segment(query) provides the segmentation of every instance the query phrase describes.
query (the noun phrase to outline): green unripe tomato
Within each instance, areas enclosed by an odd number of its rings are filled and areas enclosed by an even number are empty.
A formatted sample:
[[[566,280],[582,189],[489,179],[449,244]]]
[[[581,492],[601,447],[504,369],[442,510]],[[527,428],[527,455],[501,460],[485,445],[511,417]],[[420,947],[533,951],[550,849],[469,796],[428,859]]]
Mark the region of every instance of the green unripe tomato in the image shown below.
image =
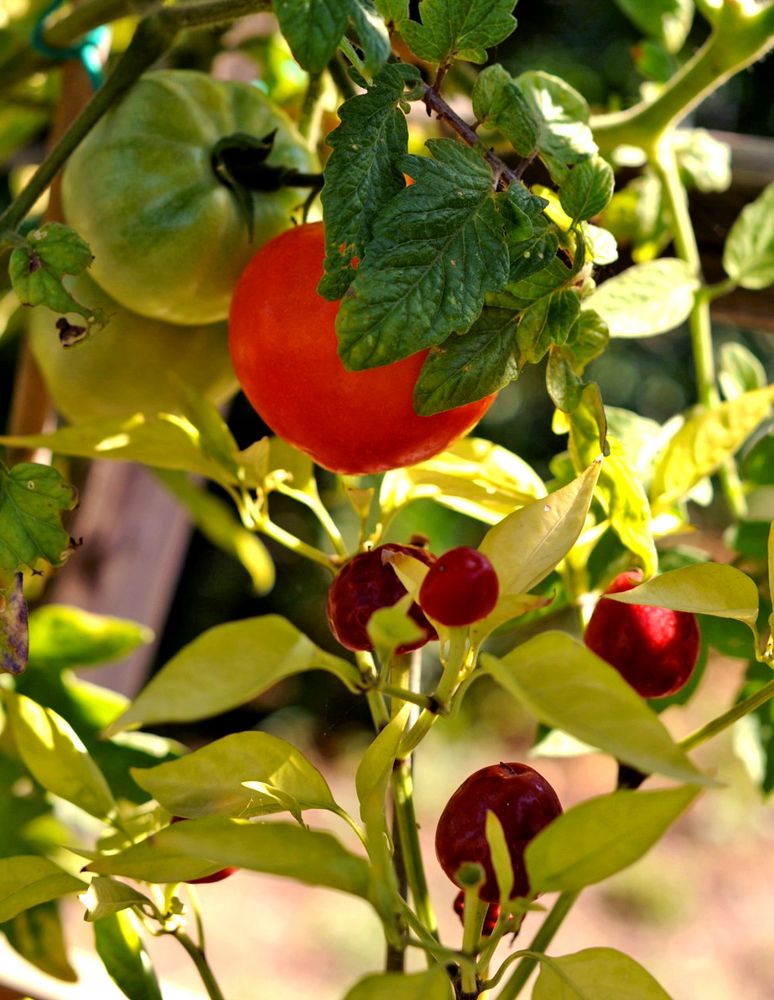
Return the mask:
[[[219,81],[201,72],[182,70],[163,70],[146,74],[95,126],[69,159],[63,175],[62,195],[65,220],[87,240],[95,257],[91,275],[117,302],[134,312],[176,324],[203,325],[226,318],[231,295],[241,271],[258,248],[290,225],[290,213],[306,196],[294,187],[254,195],[254,236],[250,243],[246,222],[233,192],[218,177],[212,165],[212,150],[223,137],[243,132],[261,139],[276,130],[272,151],[265,162],[308,171],[315,168],[314,159],[288,117],[254,86],[236,81]]]
[[[180,387],[173,376],[206,395],[217,405],[232,396],[237,387],[228,349],[226,323],[199,327],[177,326],[140,316],[120,307],[85,274],[67,283],[74,297],[91,307],[102,309],[110,318],[106,327],[85,340],[68,348],[62,348],[56,326],[59,315],[42,306],[32,309],[28,327],[30,346],[57,409],[72,423],[133,414],[137,412],[181,412]],[[69,315],[72,324],[82,324],[82,317]]]

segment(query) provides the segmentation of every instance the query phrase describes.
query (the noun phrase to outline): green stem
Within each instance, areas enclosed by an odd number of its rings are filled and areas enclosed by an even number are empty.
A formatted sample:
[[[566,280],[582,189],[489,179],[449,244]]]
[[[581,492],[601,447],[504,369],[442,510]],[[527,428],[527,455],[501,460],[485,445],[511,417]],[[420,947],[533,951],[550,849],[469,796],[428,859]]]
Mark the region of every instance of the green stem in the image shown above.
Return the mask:
[[[762,687],[756,692],[735,705],[725,713],[701,727],[686,737],[679,741],[678,745],[684,749],[689,750],[712,738],[727,729],[734,723],[752,712],[774,697],[774,679]]]
[[[276,491],[304,505],[315,514],[321,526],[328,536],[338,555],[345,557],[349,554],[339,529],[329,512],[322,502],[319,497],[290,487],[283,483],[278,483],[274,486]]]
[[[698,245],[689,211],[687,192],[681,181],[672,142],[673,132],[663,135],[652,156],[652,165],[662,184],[665,200],[672,218],[675,247],[679,257],[688,263],[698,279],[701,280],[701,263]],[[709,297],[700,290],[695,296],[689,319],[698,400],[701,406],[710,409],[721,403],[717,386]],[[735,462],[730,457],[719,469],[718,474],[729,508],[736,519],[745,516],[747,506]]]
[[[406,688],[389,684],[383,684],[378,688],[383,694],[395,699],[417,705],[422,708],[429,708],[432,703],[428,696],[411,690]]]
[[[399,748],[399,758],[409,756],[433,726],[440,715],[448,713],[451,699],[459,684],[465,670],[469,650],[467,644],[467,629],[461,628],[450,629],[449,649],[444,663],[442,676],[435,690],[431,696],[431,705],[423,710],[410,730],[404,735]]]
[[[305,139],[310,140],[315,145],[317,138],[313,133],[319,131],[319,105],[323,90],[323,78],[322,73],[311,73],[309,77],[307,86],[298,121],[298,130]]]
[[[45,159],[27,185],[0,217],[0,233],[7,229],[16,230],[42,194],[49,186],[68,158],[88,133],[106,112],[171,45],[178,32],[183,29],[223,23],[253,12],[262,5],[254,0],[206,0],[203,2],[156,10],[140,21],[130,43],[107,80]]]
[[[463,953],[472,960],[472,968],[465,965],[461,967],[461,987],[464,995],[476,994],[478,987],[478,983],[475,965],[475,960],[479,950],[482,930],[487,911],[487,904],[478,898],[478,887],[471,889],[466,889],[464,895],[463,924]]]
[[[328,555],[321,550],[304,542],[266,517],[262,517],[256,521],[256,528],[267,536],[290,550],[311,560],[325,567],[331,572],[335,572]]]
[[[224,996],[220,989],[203,952],[183,931],[174,931],[173,936],[177,939],[187,952],[196,966],[206,990],[210,1000],[225,1000]]]
[[[624,111],[597,116],[590,122],[595,139],[603,151],[609,151],[620,145],[634,145],[652,153],[662,135],[735,74],[760,59],[774,44],[774,5],[757,8],[752,14],[749,7],[734,0],[725,0],[716,20],[713,32],[705,43],[665,86],[654,100],[642,102]]]
[[[401,843],[406,874],[415,910],[420,920],[431,934],[436,938],[438,930],[437,922],[430,898],[427,882],[424,870],[413,798],[413,783],[410,760],[406,759],[396,762],[391,779],[391,783],[396,822]]]
[[[527,950],[533,953],[542,954],[551,942],[579,895],[578,891],[561,893],[533,939]],[[507,982],[499,995],[497,1000],[515,1000],[525,985],[539,959],[534,955],[530,955],[523,958],[512,976]]]

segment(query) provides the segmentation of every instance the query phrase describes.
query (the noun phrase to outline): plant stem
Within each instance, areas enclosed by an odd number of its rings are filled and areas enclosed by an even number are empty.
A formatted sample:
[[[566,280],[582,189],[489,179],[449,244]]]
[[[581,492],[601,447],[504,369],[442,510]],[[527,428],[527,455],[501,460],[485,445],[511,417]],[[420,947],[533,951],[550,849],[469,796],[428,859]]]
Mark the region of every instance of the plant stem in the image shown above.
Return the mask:
[[[467,638],[467,629],[457,628],[450,630],[449,648],[444,665],[441,678],[431,697],[432,705],[422,711],[413,726],[403,737],[399,750],[399,757],[408,756],[428,733],[440,715],[448,712],[451,699],[465,670],[468,653]]]
[[[197,968],[210,1000],[225,1000],[224,996],[221,991],[203,952],[184,932],[178,930],[172,933],[188,953]]]
[[[318,137],[312,132],[319,132],[319,116],[318,111],[321,97],[323,93],[323,80],[322,73],[314,73],[309,75],[308,82],[298,121],[298,130],[303,137],[315,144]]]
[[[433,936],[437,937],[437,922],[430,898],[429,891],[424,870],[413,798],[413,782],[410,759],[397,760],[391,778],[391,783],[395,815],[403,856],[403,861],[415,911],[424,925]]]
[[[652,153],[662,135],[735,74],[760,59],[774,44],[774,4],[758,8],[752,13],[736,0],[726,0],[718,13],[713,32],[705,43],[666,84],[655,100],[642,102],[624,111],[593,117],[591,123],[595,139],[602,151],[610,151],[620,145],[634,145]]]
[[[325,567],[331,572],[335,572],[328,555],[321,550],[303,541],[266,517],[262,517],[256,523],[257,529],[267,536],[290,550],[299,554]]]
[[[720,716],[706,724],[678,742],[679,746],[686,750],[692,749],[722,732],[734,723],[752,712],[774,697],[774,679],[747,698],[741,701]]]
[[[675,247],[680,258],[688,263],[698,279],[702,278],[700,254],[690,214],[686,190],[681,181],[672,141],[673,133],[670,131],[662,137],[656,148],[651,163],[661,182],[666,202],[672,217]],[[701,406],[709,409],[718,405],[720,401],[716,378],[709,297],[700,290],[696,293],[689,318],[698,399]],[[729,507],[736,520],[746,514],[747,506],[735,462],[730,457],[720,468],[718,474]]]
[[[327,509],[318,496],[290,487],[283,483],[278,483],[275,487],[276,492],[280,493],[304,505],[314,513],[323,529],[327,534],[337,553],[345,558],[349,554],[338,527]]]
[[[72,153],[88,133],[106,112],[171,45],[178,32],[182,29],[223,23],[253,12],[263,5],[255,0],[205,0],[203,2],[156,10],[144,18],[138,25],[130,43],[107,80],[39,167],[27,185],[0,217],[0,233],[7,229],[16,230]]]
[[[402,701],[411,703],[426,709],[430,707],[432,703],[429,697],[425,695],[406,688],[388,684],[380,685],[379,690],[388,697]]]
[[[579,891],[561,893],[551,910],[540,927],[527,950],[535,953],[542,954],[550,943],[578,897]],[[507,982],[499,995],[497,1000],[515,1000],[523,988],[538,961],[535,956],[525,956],[519,964],[513,975]]]

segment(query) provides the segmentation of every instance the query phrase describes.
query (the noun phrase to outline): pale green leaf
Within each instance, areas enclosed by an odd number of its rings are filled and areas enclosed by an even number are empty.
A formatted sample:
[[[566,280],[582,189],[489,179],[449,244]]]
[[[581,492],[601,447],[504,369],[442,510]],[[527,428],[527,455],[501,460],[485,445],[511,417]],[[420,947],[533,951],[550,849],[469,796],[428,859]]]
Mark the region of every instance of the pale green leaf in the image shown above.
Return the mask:
[[[92,666],[127,656],[139,647],[154,640],[152,630],[138,622],[89,612],[77,607],[48,603],[36,609],[31,614],[29,624],[32,662],[35,666],[59,668]]]
[[[394,511],[414,499],[430,498],[442,505],[489,524],[496,524],[506,515],[546,493],[542,480],[526,462],[503,447],[481,438],[467,437],[455,443],[446,451],[420,464],[404,469],[390,471],[385,476],[381,486],[380,505],[384,512]]]
[[[367,860],[348,851],[330,834],[282,822],[258,823],[225,817],[207,817],[170,825],[146,840],[119,853],[102,857],[90,864],[89,870],[105,874],[117,874],[142,880],[167,882],[200,876],[207,867],[211,872],[227,865],[295,879],[307,884],[324,886],[368,898],[370,871]],[[186,871],[196,871],[195,875],[181,874]]]
[[[335,809],[336,805],[325,779],[297,748],[283,739],[264,732],[248,731],[228,735],[175,760],[148,769],[132,768],[131,773],[137,783],[173,815],[192,818],[215,814],[246,817],[263,815],[283,810],[274,795],[264,795],[244,786],[244,782],[262,782],[270,789],[291,796],[302,809]]]
[[[691,803],[699,791],[696,786],[684,786],[676,789],[649,791],[618,791],[586,800],[563,813],[542,830],[527,846],[525,858],[531,888],[537,892],[575,891],[605,879],[635,862],[657,843],[670,825]]]
[[[532,995],[532,1000],[670,1000],[669,996],[649,973],[632,958],[613,949],[605,948],[591,948],[576,953],[556,958],[544,958]]]
[[[588,104],[581,94],[565,81],[542,71],[527,71],[516,77],[516,83],[526,99],[540,125],[537,143],[539,154],[556,183],[563,183],[570,168],[598,151],[588,124],[589,118]]]
[[[81,892],[87,885],[44,857],[29,855],[0,858],[0,923],[7,921],[33,906],[70,893]]]
[[[764,289],[774,282],[774,181],[755,200],[744,208],[730,230],[724,247],[723,266],[730,278],[743,287],[751,289]]]
[[[737,399],[746,392],[762,388],[766,386],[766,373],[765,368],[759,359],[745,346],[735,341],[728,341],[720,347],[720,362],[718,372],[718,380],[724,396],[728,400]]]
[[[735,399],[718,405],[687,420],[668,443],[656,466],[651,487],[651,504],[655,507],[664,508],[685,496],[701,479],[713,473],[738,450],[748,437],[769,414],[774,397],[774,385],[748,392]]]
[[[693,20],[694,6],[693,0],[615,0],[618,6],[636,26],[648,36],[663,44],[669,52],[676,53],[685,42]]]
[[[250,701],[286,677],[313,669],[322,669],[334,674],[353,691],[360,690],[360,674],[352,664],[320,649],[286,620],[276,614],[221,624],[209,629],[186,646],[161,668],[126,711],[108,728],[108,735],[148,723],[192,721],[217,715]]]
[[[492,613],[482,621],[473,626],[471,634],[482,637],[512,616],[501,602],[509,598],[521,597],[543,580],[565,556],[575,543],[584,525],[602,463],[596,461],[580,476],[564,487],[542,499],[536,500],[511,514],[488,531],[479,548],[489,559],[497,572],[500,586],[500,600]]]
[[[127,908],[138,906],[146,908],[148,912],[153,912],[155,905],[148,897],[125,883],[107,876],[98,876],[92,879],[87,891],[81,895],[81,900],[86,910],[85,919],[90,922],[98,920]]]
[[[447,974],[440,966],[435,965],[426,972],[404,974],[400,973],[390,973],[370,975],[361,980],[347,992],[343,1000],[452,1000],[453,994],[451,983]]]
[[[74,804],[97,818],[105,819],[115,812],[116,804],[104,776],[79,737],[65,719],[53,710],[40,705],[26,696],[6,690],[4,694],[6,711],[16,747],[25,765],[36,780],[48,791]]]
[[[713,563],[698,563],[666,572],[626,592],[606,596],[611,599],[630,604],[653,605],[673,610],[739,620],[749,626],[757,638],[756,625],[759,607],[757,586],[749,576],[732,566]]]
[[[544,724],[561,729],[580,740],[611,754],[621,761],[648,773],[658,773],[682,782],[697,784],[712,784],[693,765],[681,748],[676,745],[654,712],[623,679],[617,671],[567,634],[551,631],[532,638],[500,659],[484,653],[482,660],[485,670]]]
[[[671,258],[663,258],[635,265],[599,285],[595,291],[583,301],[583,308],[595,310],[607,323],[611,337],[627,338],[648,337],[667,332],[679,326],[688,316],[693,306],[695,292],[698,288],[698,282],[690,266],[683,261]]]
[[[514,879],[513,864],[504,831],[498,816],[492,810],[487,810],[486,814],[485,829],[486,839],[489,847],[491,863],[495,873],[501,903],[507,903],[512,894]]]

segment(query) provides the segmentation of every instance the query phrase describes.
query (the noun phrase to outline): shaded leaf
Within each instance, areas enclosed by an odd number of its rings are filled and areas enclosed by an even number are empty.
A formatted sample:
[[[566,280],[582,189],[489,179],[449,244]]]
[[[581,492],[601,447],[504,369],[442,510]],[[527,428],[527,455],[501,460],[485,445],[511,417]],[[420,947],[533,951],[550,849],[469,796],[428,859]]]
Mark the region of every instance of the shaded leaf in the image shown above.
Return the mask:
[[[421,24],[414,21],[406,21],[401,24],[401,34],[416,55],[431,62],[445,64],[456,58],[483,64],[486,60],[486,49],[498,44],[510,35],[516,27],[516,21],[511,12],[514,6],[513,0],[423,0],[420,10]]]
[[[66,982],[76,982],[78,977],[68,958],[62,922],[57,901],[53,900],[32,907],[19,914],[0,928],[15,951],[27,961],[48,975]]]
[[[124,909],[94,922],[94,933],[96,950],[107,972],[122,992],[131,1000],[163,1000],[157,979],[140,934],[141,923],[132,911]]]
[[[96,876],[91,880],[88,890],[82,894],[81,899],[86,909],[85,920],[91,922],[97,921],[125,909],[136,906],[146,907],[152,913],[156,906],[147,896],[121,881],[105,876]]]
[[[370,975],[361,980],[347,992],[343,1000],[451,1000],[453,993],[450,980],[443,968],[436,965],[425,972],[417,973],[390,973]]]
[[[677,52],[685,42],[693,20],[694,5],[693,0],[615,0],[616,4],[631,21],[636,26],[647,35],[664,45],[668,52],[673,53]]]
[[[529,156],[535,148],[540,127],[534,113],[512,76],[498,63],[486,67],[477,77],[472,92],[473,110],[477,120],[485,127],[496,128],[505,136],[519,155],[523,157]]]
[[[614,183],[613,171],[606,161],[599,157],[592,157],[571,168],[559,191],[561,206],[569,217],[575,221],[587,220],[601,212],[612,198]]]
[[[538,152],[556,184],[565,180],[570,166],[580,162],[598,151],[588,124],[589,110],[586,100],[577,91],[562,79],[541,71],[528,71],[516,77],[516,83],[526,99],[540,125],[537,143]]]
[[[276,0],[274,8],[282,33],[285,37],[296,60],[305,69],[313,73],[321,72],[333,57],[346,27],[349,14],[349,3],[341,0]]]

